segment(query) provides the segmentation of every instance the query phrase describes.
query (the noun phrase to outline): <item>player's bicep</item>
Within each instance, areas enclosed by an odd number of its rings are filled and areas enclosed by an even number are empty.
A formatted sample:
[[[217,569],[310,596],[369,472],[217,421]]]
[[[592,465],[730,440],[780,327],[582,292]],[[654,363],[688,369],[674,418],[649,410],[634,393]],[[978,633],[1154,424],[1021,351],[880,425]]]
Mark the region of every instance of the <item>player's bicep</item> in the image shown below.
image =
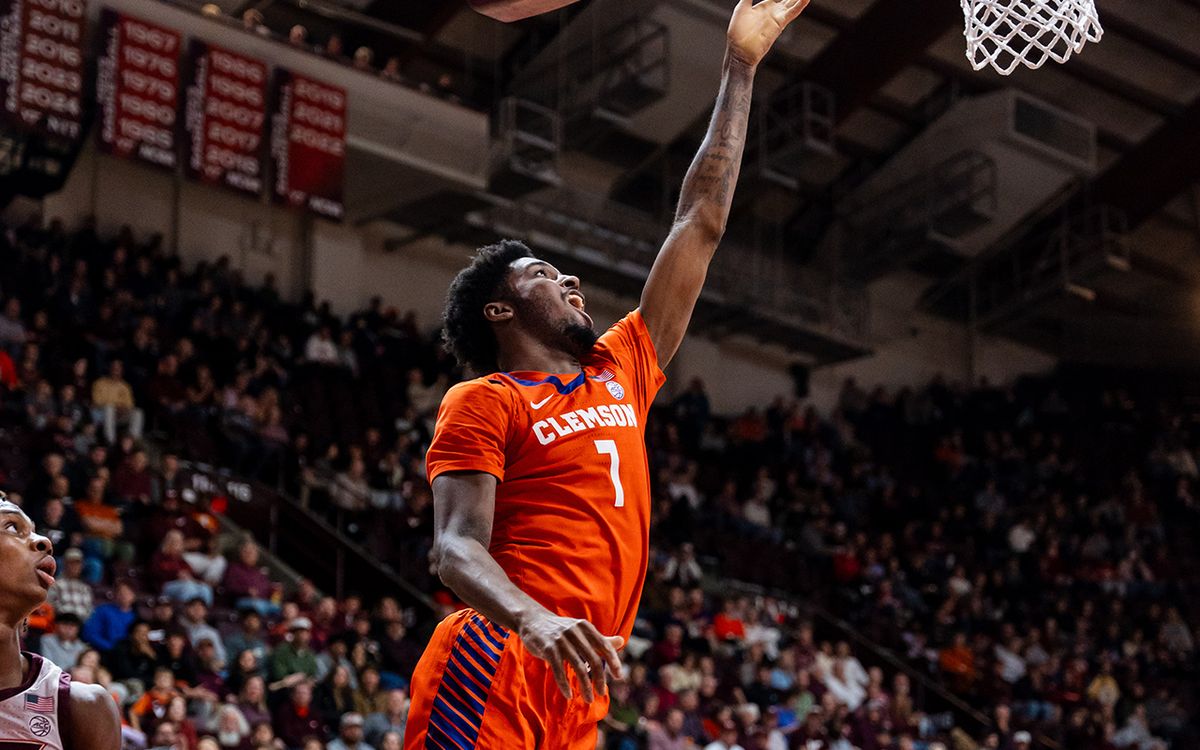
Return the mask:
[[[432,484],[434,499],[435,544],[443,549],[467,541],[477,542],[486,549],[490,543],[495,504],[496,477],[490,473],[477,471],[456,471],[440,474]]]

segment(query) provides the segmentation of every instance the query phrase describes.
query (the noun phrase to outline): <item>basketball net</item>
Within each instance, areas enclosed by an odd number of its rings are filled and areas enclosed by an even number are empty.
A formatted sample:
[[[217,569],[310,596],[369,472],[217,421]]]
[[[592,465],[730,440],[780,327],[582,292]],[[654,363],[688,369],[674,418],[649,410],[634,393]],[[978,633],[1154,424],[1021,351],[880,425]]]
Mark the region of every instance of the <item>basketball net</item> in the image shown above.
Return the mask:
[[[1002,75],[1009,75],[1021,64],[1034,69],[1039,68],[1049,60],[1064,63],[1088,42],[1099,42],[1103,32],[1093,0],[961,0],[966,22],[967,57],[975,71],[990,66]]]

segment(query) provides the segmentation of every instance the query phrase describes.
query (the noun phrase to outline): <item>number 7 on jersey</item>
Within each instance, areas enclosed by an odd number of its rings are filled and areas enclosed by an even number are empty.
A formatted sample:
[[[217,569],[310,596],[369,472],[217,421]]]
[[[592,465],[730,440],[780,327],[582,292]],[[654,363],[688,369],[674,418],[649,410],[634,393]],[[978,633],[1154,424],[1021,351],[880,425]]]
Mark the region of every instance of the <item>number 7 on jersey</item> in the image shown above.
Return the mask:
[[[598,454],[608,455],[610,459],[610,477],[614,485],[615,499],[614,507],[623,507],[625,503],[624,492],[619,473],[620,459],[616,442],[610,439],[594,440]]]

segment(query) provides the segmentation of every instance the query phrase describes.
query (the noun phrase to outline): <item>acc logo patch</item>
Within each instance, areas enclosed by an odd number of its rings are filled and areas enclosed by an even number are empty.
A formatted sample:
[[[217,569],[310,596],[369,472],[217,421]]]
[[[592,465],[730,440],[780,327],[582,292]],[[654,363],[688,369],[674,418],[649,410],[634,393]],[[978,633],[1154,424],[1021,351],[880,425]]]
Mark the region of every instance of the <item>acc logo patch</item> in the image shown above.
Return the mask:
[[[606,387],[615,400],[622,400],[625,395],[625,390],[620,384],[611,380],[606,382]]]
[[[29,727],[31,732],[38,737],[45,737],[51,730],[52,726],[50,720],[44,716],[37,715],[29,718]]]

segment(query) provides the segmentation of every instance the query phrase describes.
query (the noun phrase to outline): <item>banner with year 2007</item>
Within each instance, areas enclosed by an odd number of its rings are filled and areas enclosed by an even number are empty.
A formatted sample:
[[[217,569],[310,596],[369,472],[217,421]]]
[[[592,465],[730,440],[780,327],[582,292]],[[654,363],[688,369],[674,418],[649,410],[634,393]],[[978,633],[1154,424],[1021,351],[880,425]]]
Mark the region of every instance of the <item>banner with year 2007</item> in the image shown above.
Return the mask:
[[[84,46],[87,30],[87,10],[85,0],[0,0],[0,104],[6,124],[19,130],[63,138],[75,142],[82,134],[85,80]]]
[[[101,16],[101,49],[97,74],[97,98],[100,109],[99,145],[102,151],[118,156],[137,159],[172,169],[177,163],[177,121],[179,78],[178,61],[182,38],[178,32],[105,7]]]
[[[267,64],[194,38],[190,43],[188,81],[185,87],[186,111],[184,122],[187,135],[185,169],[189,177],[211,184],[219,184],[256,196],[261,195],[264,186],[263,137],[266,116],[268,71]]]
[[[273,167],[273,200],[278,203],[305,209],[320,216],[339,221],[343,218],[347,99],[345,89],[308,78],[285,69],[275,69],[271,133],[271,156]]]

